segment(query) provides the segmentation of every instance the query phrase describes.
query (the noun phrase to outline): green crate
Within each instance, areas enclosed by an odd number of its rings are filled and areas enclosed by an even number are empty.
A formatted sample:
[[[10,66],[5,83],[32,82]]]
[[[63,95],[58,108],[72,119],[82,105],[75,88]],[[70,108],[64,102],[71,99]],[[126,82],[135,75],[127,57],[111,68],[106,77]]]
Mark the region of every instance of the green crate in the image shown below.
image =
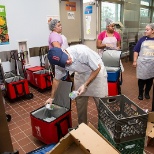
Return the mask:
[[[112,138],[110,134],[101,121],[99,119],[98,124],[98,130],[112,145],[122,154],[143,154],[144,146],[144,144],[145,138],[138,139],[125,142],[121,143],[116,143]]]

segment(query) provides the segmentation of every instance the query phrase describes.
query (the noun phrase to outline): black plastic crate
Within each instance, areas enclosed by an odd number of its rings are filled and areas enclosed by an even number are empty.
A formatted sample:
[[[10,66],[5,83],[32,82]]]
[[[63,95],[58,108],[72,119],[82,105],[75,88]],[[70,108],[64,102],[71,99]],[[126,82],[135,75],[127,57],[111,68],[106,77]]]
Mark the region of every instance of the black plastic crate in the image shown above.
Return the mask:
[[[99,119],[98,124],[98,130],[112,145],[122,154],[143,154],[144,146],[144,144],[145,138],[142,138],[138,139],[125,142],[121,143],[116,143],[112,138],[110,134],[101,121]]]
[[[139,106],[134,103],[124,95],[120,95],[116,96],[103,98],[100,99],[98,115],[99,116],[99,120],[102,122],[109,132],[111,136],[116,143],[121,143],[127,141],[133,140],[134,139],[141,138],[145,137],[148,118],[148,114],[142,110]]]

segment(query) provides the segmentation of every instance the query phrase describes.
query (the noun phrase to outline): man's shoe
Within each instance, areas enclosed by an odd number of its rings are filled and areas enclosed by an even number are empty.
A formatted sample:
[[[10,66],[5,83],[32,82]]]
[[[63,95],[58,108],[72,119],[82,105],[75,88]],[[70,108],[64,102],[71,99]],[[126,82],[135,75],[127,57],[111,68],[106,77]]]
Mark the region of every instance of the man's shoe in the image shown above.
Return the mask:
[[[143,95],[139,95],[138,98],[139,100],[143,100]]]
[[[148,99],[150,99],[150,95],[149,94],[145,94],[145,98]]]

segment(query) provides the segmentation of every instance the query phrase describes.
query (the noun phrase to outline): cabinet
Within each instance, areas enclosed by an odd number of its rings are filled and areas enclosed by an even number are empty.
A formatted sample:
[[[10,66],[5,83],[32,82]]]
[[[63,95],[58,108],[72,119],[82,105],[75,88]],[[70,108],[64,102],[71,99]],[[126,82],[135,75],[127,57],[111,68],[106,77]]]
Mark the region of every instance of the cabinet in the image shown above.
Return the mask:
[[[125,58],[124,57],[126,58],[126,62],[129,55],[129,45],[128,41],[129,43],[128,38],[128,32],[126,28],[120,28],[116,30],[118,33],[119,31],[119,33],[121,37],[121,49],[122,51],[121,58]]]

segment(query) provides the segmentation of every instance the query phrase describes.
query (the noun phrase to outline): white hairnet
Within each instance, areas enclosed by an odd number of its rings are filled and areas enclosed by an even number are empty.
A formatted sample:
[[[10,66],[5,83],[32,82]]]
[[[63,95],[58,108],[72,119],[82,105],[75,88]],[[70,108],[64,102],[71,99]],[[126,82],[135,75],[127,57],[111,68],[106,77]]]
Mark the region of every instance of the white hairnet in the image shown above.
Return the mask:
[[[112,20],[108,18],[106,18],[105,21],[106,22],[106,26],[107,26],[114,23],[113,20]]]
[[[154,30],[154,23],[151,23],[146,26],[152,27],[150,28]]]
[[[49,28],[52,32],[53,30],[57,24],[57,23],[61,22],[57,19],[54,19],[50,21],[49,24]]]

